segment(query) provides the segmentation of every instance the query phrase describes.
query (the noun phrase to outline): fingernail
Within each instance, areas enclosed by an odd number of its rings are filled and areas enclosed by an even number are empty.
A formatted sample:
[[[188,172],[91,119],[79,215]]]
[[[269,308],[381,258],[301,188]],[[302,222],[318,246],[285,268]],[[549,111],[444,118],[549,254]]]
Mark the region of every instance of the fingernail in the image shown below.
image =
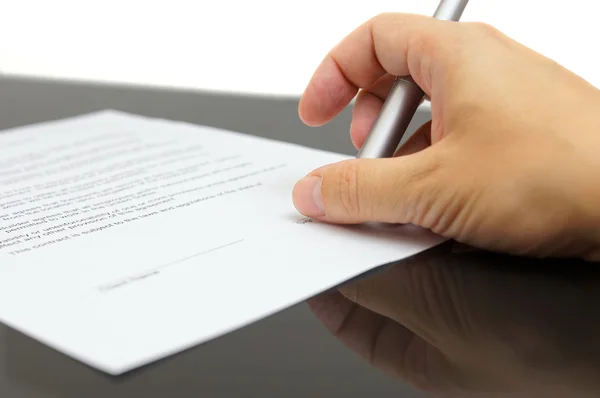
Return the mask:
[[[317,176],[310,176],[304,178],[297,183],[294,190],[294,203],[299,212],[309,217],[320,217],[325,215],[325,211],[321,194],[321,184],[322,178]]]

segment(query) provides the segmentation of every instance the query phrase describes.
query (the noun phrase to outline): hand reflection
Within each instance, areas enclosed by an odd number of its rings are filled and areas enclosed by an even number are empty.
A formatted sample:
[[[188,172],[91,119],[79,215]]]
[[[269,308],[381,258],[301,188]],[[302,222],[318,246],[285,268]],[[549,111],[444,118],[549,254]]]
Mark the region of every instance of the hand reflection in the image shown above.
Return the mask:
[[[600,271],[593,264],[575,261],[546,261],[501,256],[479,252],[457,252],[445,246],[380,272],[374,276],[357,281],[312,299],[309,304],[317,316],[338,339],[373,365],[437,396],[450,397],[576,397],[599,396],[600,383],[596,380],[600,365]]]

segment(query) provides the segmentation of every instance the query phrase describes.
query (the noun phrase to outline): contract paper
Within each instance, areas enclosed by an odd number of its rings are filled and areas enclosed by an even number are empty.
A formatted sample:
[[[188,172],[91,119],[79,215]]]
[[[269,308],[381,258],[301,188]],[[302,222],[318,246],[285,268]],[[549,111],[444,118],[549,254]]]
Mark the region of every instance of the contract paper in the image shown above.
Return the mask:
[[[73,358],[109,374],[118,375],[228,333],[305,300],[376,267],[406,258],[441,243],[443,238],[412,226],[335,226],[303,218],[293,206],[291,194],[294,184],[310,171],[323,165],[344,160],[346,156],[203,126],[137,116],[114,111],[96,113],[9,130],[0,136],[0,321]]]

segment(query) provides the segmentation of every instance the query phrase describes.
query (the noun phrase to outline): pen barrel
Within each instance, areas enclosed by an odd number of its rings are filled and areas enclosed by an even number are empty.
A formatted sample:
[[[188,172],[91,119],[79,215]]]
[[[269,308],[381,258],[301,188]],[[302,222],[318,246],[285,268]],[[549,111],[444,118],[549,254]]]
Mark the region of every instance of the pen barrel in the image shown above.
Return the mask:
[[[441,0],[433,16],[435,19],[452,21],[456,22],[459,21],[467,5],[468,0]]]
[[[364,144],[358,153],[356,158],[385,158],[394,156],[412,119],[423,99],[424,93],[410,77],[397,77],[381,110]],[[433,16],[436,19],[456,22],[460,20],[469,0],[441,0]]]
[[[381,110],[367,138],[357,156],[359,158],[385,158],[392,157],[396,151],[413,117],[424,98],[424,94],[420,87],[409,77],[397,77]]]

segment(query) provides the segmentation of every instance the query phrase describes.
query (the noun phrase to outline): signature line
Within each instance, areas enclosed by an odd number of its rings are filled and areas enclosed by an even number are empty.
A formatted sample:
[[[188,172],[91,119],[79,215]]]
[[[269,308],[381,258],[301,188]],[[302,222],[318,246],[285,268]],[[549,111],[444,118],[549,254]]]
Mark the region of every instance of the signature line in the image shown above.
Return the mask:
[[[160,271],[172,266],[203,255],[240,243],[245,239],[240,239],[204,251],[164,264],[139,274],[123,278],[118,281],[100,286],[99,291],[106,292],[133,282],[141,280],[160,273]]]

